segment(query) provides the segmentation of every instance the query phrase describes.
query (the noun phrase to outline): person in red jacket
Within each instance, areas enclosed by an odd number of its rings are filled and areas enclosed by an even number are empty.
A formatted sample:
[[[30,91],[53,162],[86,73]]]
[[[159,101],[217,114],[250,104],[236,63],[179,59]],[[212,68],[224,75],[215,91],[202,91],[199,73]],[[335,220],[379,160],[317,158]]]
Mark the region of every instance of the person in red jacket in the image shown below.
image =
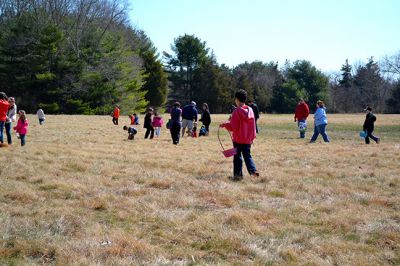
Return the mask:
[[[118,105],[116,105],[113,112],[113,118],[112,120],[114,125],[118,125],[118,121],[120,114],[120,110]]]
[[[7,95],[3,92],[0,92],[0,142],[2,145],[3,141],[3,137],[4,139],[3,133],[5,125],[7,118],[7,113],[9,108],[9,104]]]
[[[250,152],[253,141],[256,137],[256,133],[255,118],[252,108],[246,105],[245,104],[247,97],[247,92],[244,90],[239,90],[235,95],[235,101],[237,108],[233,112],[230,121],[220,124],[220,126],[232,132],[233,144],[236,149],[237,149],[237,153],[234,157],[233,164],[234,171],[233,180],[238,181],[243,179],[242,166],[242,154],[248,171],[251,176],[259,176],[256,166],[253,160]]]
[[[309,116],[310,111],[308,106],[303,99],[300,99],[299,102],[296,107],[295,110],[294,122],[298,122],[298,125],[300,129],[301,124],[306,125],[306,121],[308,116]],[[305,138],[305,127],[300,130],[300,138]]]

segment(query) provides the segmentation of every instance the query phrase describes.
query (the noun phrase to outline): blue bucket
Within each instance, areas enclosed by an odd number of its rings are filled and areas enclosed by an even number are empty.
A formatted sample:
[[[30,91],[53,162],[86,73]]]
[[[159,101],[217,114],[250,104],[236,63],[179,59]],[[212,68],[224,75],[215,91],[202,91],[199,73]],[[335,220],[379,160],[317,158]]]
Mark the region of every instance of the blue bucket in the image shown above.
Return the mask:
[[[367,133],[364,131],[360,131],[359,136],[361,137],[359,138],[364,138],[364,140],[367,136]]]

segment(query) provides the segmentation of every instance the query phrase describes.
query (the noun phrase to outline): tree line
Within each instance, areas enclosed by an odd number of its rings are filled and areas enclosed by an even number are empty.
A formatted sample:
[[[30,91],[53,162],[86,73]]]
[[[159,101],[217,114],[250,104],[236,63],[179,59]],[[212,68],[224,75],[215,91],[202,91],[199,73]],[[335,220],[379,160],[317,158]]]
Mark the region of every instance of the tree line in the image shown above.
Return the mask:
[[[284,65],[280,66],[275,62],[264,63],[260,61],[246,62],[230,68],[223,64],[218,64],[214,53],[207,47],[205,42],[193,35],[186,34],[175,39],[171,47],[172,53],[164,53],[164,59],[170,82],[169,101],[179,100],[185,102],[192,100],[209,103],[210,109],[214,113],[227,112],[232,103],[233,95],[237,89],[245,89],[249,94],[249,99],[256,101],[261,112],[286,113],[292,113],[299,99],[304,99],[313,107],[319,99],[324,100],[331,112],[361,112],[366,106],[370,106],[380,112],[400,113],[400,52],[396,55],[384,57],[378,64],[371,56],[366,64],[351,66],[346,60],[339,72],[328,75],[319,70],[307,60],[299,60],[292,62],[286,61]]]
[[[144,110],[149,104],[159,106],[164,104],[167,92],[167,77],[154,46],[144,32],[133,28],[128,24],[127,6],[117,0],[1,0],[0,5],[0,89],[16,97],[18,105],[31,112],[40,107],[50,113],[109,114],[115,104],[121,104],[125,113]]]
[[[128,7],[122,0],[2,0],[0,5],[0,90],[16,97],[18,105],[31,112],[40,107],[51,113],[82,114],[109,114],[115,104],[120,104],[123,113],[142,112],[149,106],[165,110],[176,101],[186,103],[192,100],[200,103],[207,102],[212,113],[226,113],[230,108],[236,89],[245,89],[262,112],[291,113],[300,97],[313,106],[318,99],[324,99],[330,112],[359,112],[368,104],[380,112],[400,113],[400,53],[382,58],[378,63],[371,57],[366,64],[351,65],[345,60],[340,72],[328,75],[306,60],[288,61],[281,66],[274,62],[245,62],[232,68],[217,62],[216,56],[206,43],[193,35],[185,34],[174,39],[171,45],[171,53],[164,53],[160,56],[149,37],[142,31],[131,26],[127,15]]]

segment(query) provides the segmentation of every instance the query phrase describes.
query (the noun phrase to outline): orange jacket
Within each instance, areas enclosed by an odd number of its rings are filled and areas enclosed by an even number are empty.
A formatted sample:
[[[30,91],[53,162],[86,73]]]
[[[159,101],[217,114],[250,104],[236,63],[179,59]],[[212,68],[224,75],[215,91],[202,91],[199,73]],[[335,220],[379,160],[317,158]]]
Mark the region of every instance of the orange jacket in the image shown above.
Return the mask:
[[[120,114],[120,109],[117,107],[116,106],[113,112],[113,117],[115,118],[119,118]]]

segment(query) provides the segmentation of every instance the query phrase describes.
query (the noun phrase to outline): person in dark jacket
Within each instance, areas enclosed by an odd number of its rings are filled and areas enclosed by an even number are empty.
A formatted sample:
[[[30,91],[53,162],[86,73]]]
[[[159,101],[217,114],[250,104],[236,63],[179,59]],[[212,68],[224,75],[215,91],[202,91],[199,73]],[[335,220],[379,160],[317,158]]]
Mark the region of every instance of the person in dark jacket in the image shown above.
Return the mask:
[[[258,107],[256,103],[253,102],[255,101],[249,101],[249,105],[253,110],[255,118],[256,131],[257,135],[259,132],[258,128],[257,121],[258,120],[260,116],[259,115],[259,111]]]
[[[176,102],[171,110],[170,114],[171,116],[171,121],[169,127],[171,133],[172,141],[173,139],[173,144],[176,145],[179,143],[181,126],[181,119],[182,111],[180,108],[180,103],[178,102]]]
[[[203,103],[203,112],[200,120],[198,121],[202,122],[207,132],[206,133],[207,137],[209,133],[209,126],[211,123],[211,118],[208,105],[207,103]]]
[[[193,122],[197,122],[198,118],[198,113],[196,108],[196,104],[193,100],[191,103],[185,106],[182,110],[182,137],[184,136],[186,128],[188,129],[187,132],[190,137],[192,129],[193,127]]]
[[[149,136],[150,134],[150,139],[153,139],[154,137],[154,128],[152,124],[152,120],[153,110],[152,108],[149,108],[147,114],[145,115],[144,122],[144,128],[146,128],[145,138],[146,140]]]
[[[373,135],[374,128],[374,124],[376,120],[376,116],[372,113],[372,108],[370,107],[368,107],[365,109],[366,113],[366,117],[365,121],[363,125],[363,129],[366,133],[367,135],[365,138],[365,142],[366,144],[370,144],[370,138],[374,140],[377,144],[378,143],[380,142],[380,138]]]

